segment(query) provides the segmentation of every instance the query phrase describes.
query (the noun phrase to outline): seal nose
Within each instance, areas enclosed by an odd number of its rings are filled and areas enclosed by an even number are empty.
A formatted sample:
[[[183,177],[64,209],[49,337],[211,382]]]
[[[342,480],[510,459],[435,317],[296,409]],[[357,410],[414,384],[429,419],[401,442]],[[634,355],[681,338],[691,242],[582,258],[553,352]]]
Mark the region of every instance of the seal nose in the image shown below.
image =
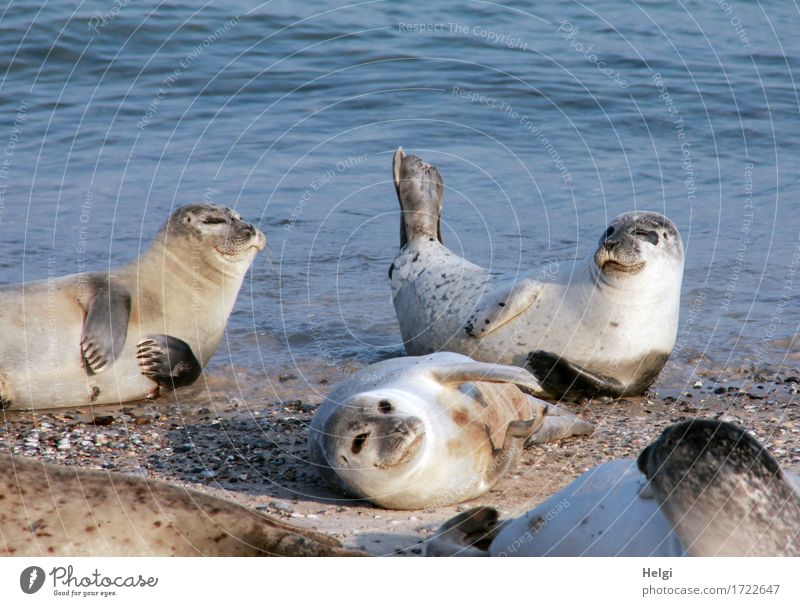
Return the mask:
[[[605,239],[603,242],[603,246],[605,250],[609,252],[613,250],[619,246],[619,240],[614,238],[615,239]]]

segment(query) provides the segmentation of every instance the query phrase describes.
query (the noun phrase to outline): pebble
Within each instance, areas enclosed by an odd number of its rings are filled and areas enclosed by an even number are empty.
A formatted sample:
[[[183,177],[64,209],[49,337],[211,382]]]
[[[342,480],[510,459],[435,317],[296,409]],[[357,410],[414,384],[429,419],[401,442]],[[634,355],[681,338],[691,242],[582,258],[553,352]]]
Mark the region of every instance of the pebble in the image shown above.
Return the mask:
[[[287,513],[293,513],[293,508],[286,504],[276,501],[272,501],[269,503],[269,507],[280,512]]]

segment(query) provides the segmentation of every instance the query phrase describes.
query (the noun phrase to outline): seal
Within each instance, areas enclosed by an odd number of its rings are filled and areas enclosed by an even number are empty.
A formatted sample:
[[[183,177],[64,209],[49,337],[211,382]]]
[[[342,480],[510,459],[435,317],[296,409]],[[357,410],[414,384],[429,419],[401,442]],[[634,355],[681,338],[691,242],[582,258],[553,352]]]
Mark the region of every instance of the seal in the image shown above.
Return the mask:
[[[524,445],[592,433],[592,425],[563,410],[526,394],[523,390],[539,390],[539,383],[525,370],[518,367],[480,363],[460,354],[445,352],[427,356],[391,359],[366,367],[335,388],[320,406],[311,423],[309,434],[310,459],[326,482],[335,490],[347,496],[368,500],[384,508],[413,509],[441,507],[472,499],[486,492],[515,465]]]
[[[485,362],[525,366],[539,379],[546,397],[570,399],[641,394],[653,383],[672,350],[676,339],[683,266],[683,248],[680,234],[669,219],[655,212],[632,212],[615,217],[602,234],[597,249],[582,260],[559,263],[557,268],[496,276],[445,248],[439,230],[444,184],[436,168],[413,155],[406,156],[400,148],[394,156],[393,177],[401,209],[400,251],[389,270],[393,302],[408,355],[422,355],[441,350],[455,351]]]
[[[178,208],[160,230],[149,248],[134,262],[112,271],[72,275],[48,280],[0,287],[0,409],[34,409],[124,402],[158,395],[160,391],[188,385],[197,379],[219,343],[245,274],[258,251],[266,245],[263,233],[245,221],[232,209],[210,204],[195,204]]]
[[[103,556],[348,556],[365,554],[341,547],[338,541],[321,533],[293,527],[231,501],[159,481],[115,473],[43,463],[33,459],[0,455],[0,555],[37,557],[42,556],[96,557]]]
[[[639,469],[648,479],[666,517],[673,526],[691,556],[800,556],[800,494],[797,477],[784,471],[768,450],[746,431],[731,424],[706,420],[690,420],[670,427],[651,445],[642,452],[638,459]]]
[[[691,420],[668,427],[656,441],[644,449],[637,460],[610,461],[591,470],[526,514],[506,522],[499,522],[497,511],[489,507],[472,509],[446,522],[427,548],[428,555],[557,556],[787,556],[800,554],[800,495],[797,477],[782,471],[776,461],[757,440],[739,427],[719,421]]]

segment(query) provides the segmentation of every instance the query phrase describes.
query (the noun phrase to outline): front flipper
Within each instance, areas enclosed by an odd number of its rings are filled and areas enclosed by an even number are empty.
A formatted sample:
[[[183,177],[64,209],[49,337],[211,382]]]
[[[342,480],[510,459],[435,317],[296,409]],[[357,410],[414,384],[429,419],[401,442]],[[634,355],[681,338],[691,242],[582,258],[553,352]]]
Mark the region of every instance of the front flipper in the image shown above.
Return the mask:
[[[516,464],[523,449],[533,436],[543,425],[545,417],[545,409],[541,408],[535,411],[537,417],[524,421],[518,420],[512,421],[508,424],[502,448],[494,448],[492,462],[487,471],[485,480],[489,485],[493,485],[508,473]]]
[[[552,353],[541,351],[535,351],[529,354],[526,366],[537,379],[546,393],[556,399],[573,400],[603,396],[619,397],[625,392],[625,386],[618,380],[598,373],[594,373],[576,365],[567,360]]]
[[[565,438],[591,435],[594,430],[594,425],[581,419],[572,413],[564,409],[529,396],[534,411],[540,408],[544,409],[544,420],[538,429],[530,436],[525,445],[540,444],[557,441]]]
[[[489,546],[503,525],[498,521],[499,516],[497,510],[491,507],[477,507],[460,514],[444,523],[435,536],[426,543],[426,557],[474,556],[485,557],[489,556]]]
[[[192,384],[202,374],[202,366],[193,353],[189,345],[180,339],[167,335],[159,334],[142,338],[138,341],[136,357],[142,374],[166,389],[172,389]]]
[[[464,362],[466,363],[446,364],[439,366],[432,370],[433,377],[442,385],[453,384],[460,384],[473,382],[512,383],[526,393],[537,395],[544,393],[539,381],[528,371],[520,367],[496,364],[476,362]]]
[[[86,313],[82,328],[81,349],[86,366],[94,374],[100,373],[110,367],[123,350],[126,339],[131,307],[131,296],[127,289],[116,283],[108,276],[95,276],[88,281],[89,294],[86,301]]]
[[[469,318],[464,328],[467,334],[472,337],[479,338],[484,337],[521,314],[534,303],[542,289],[542,283],[528,278],[515,283],[509,288],[501,288],[490,292],[483,296],[477,306],[475,311]]]

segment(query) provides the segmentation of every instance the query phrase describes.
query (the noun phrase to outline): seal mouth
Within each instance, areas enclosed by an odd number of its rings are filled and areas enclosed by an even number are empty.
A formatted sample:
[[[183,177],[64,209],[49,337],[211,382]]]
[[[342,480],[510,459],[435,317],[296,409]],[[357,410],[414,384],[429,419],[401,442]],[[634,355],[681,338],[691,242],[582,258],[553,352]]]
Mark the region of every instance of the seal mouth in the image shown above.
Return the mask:
[[[248,224],[248,226],[253,233],[229,239],[226,243],[226,246],[217,248],[218,252],[224,257],[231,258],[236,258],[240,257],[254,249],[257,253],[264,249],[266,245],[266,237],[263,232]]]
[[[616,260],[608,259],[598,264],[601,271],[605,273],[626,273],[630,274],[639,272],[644,268],[645,262],[629,264],[622,263]]]
[[[397,442],[391,450],[380,462],[376,462],[374,466],[380,469],[385,469],[397,466],[405,463],[412,459],[417,453],[424,439],[425,431],[419,433],[409,442],[401,441]]]
[[[251,247],[256,249],[257,252],[263,250],[266,245],[266,237],[264,233],[260,230],[254,228],[255,230],[254,242],[252,243]]]

